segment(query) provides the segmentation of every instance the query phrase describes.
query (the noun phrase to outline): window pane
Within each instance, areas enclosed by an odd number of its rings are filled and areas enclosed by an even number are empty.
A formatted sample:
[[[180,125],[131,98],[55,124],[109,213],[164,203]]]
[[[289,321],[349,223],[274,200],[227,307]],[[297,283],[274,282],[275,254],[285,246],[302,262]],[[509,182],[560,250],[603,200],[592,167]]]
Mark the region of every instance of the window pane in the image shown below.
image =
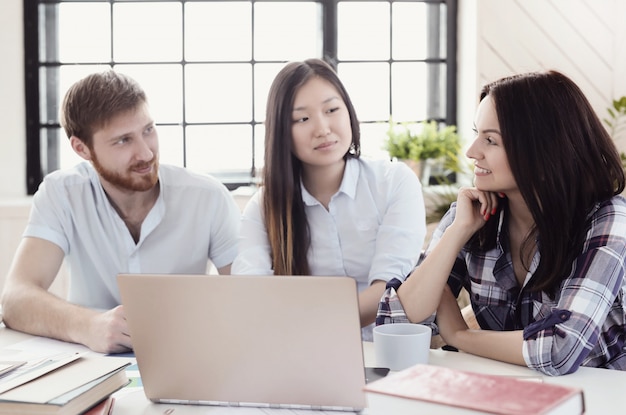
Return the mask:
[[[399,122],[432,119],[445,119],[445,88],[446,76],[444,64],[408,63],[394,63],[392,67],[392,114],[394,122]]]
[[[263,166],[265,109],[270,84],[285,62],[323,56],[338,63],[338,71],[354,103],[361,125],[362,155],[369,157],[388,157],[383,147],[390,115],[398,122],[433,118],[446,119],[446,2],[425,0],[336,0],[237,0],[34,0],[38,3],[39,107],[41,137],[28,137],[30,145],[36,138],[42,157],[29,152],[29,161],[41,162],[43,170],[68,167],[81,160],[71,149],[64,134],[57,126],[60,103],[70,85],[88,74],[114,68],[135,78],[146,91],[151,110],[159,131],[162,162],[210,172],[223,180],[222,169],[228,175],[249,174],[254,166],[259,172]],[[324,23],[333,23],[336,16],[337,30],[324,34]]]
[[[68,89],[76,82],[92,73],[106,71],[111,69],[111,67],[107,65],[62,65],[59,70],[59,84],[61,99]]]
[[[251,125],[223,125],[221,126],[188,126],[187,131],[187,167],[197,171],[210,172],[222,171],[227,174],[238,172],[249,173],[251,167],[252,153],[251,137],[252,131]]]
[[[448,56],[446,51],[447,43],[447,17],[445,5],[429,4],[427,7],[429,19],[433,22],[438,22],[438,32],[431,31],[430,35],[427,41],[429,44],[428,48],[430,49],[429,58],[439,58],[444,59]]]
[[[60,62],[105,62],[111,59],[111,26],[110,5],[106,3],[60,3],[58,7],[59,14],[58,29],[58,56]],[[89,16],[98,16],[98,18],[85,18]]]
[[[59,47],[60,47],[54,38],[56,31],[56,14],[58,9],[57,5],[51,5],[39,4],[38,9],[38,20],[47,24],[39,26],[37,35],[39,42],[37,51],[38,57],[40,62],[47,62],[54,61],[58,58],[57,53]],[[55,20],[55,24],[49,23]],[[26,42],[24,46],[28,46]],[[31,55],[34,51],[30,51]]]
[[[269,90],[274,79],[278,72],[284,67],[283,63],[279,64],[256,64],[254,69],[255,73],[255,110],[254,119],[258,122],[265,122],[266,107]]]
[[[159,159],[160,163],[176,165],[182,167],[184,166],[183,128],[180,126],[157,126],[157,128],[159,139]]]
[[[182,66],[177,64],[173,65],[115,65],[115,70],[128,75],[137,81],[142,87],[145,90],[150,108],[150,112],[156,123],[182,123],[183,119],[182,114],[183,103],[182,84]]]
[[[251,60],[252,53],[251,2],[210,2],[206,3],[185,3],[185,56],[187,61],[209,60]]]
[[[426,94],[428,86],[427,84],[426,63],[396,63],[392,64],[392,117],[394,122],[406,122],[427,119],[427,114],[426,108],[427,100]]]
[[[113,54],[116,61],[132,62],[145,61],[163,61],[180,60],[182,56],[182,11],[180,2],[142,2],[140,3],[114,3],[113,15],[114,47]]]
[[[384,142],[387,137],[386,133],[389,125],[387,122],[378,122],[372,123],[361,124],[361,152],[364,157],[379,159],[389,158],[389,154],[384,148]]]
[[[185,89],[186,93],[186,103],[185,114],[188,122],[250,122],[252,118],[252,76],[250,64],[190,64],[185,67],[186,81]]]
[[[256,176],[257,180],[261,180],[262,169],[264,165],[265,138],[265,127],[262,123],[255,126],[255,143],[254,150],[255,148],[254,160],[256,172]]]
[[[340,60],[387,60],[390,56],[390,7],[388,2],[338,2],[338,56]]]
[[[39,100],[39,122],[43,124],[58,122],[58,113],[60,106],[60,101],[59,97],[61,93],[58,80],[59,76],[58,74],[59,70],[57,67],[40,67],[39,70],[40,74],[39,87],[39,91],[40,95]]]
[[[254,5],[254,56],[256,60],[300,60],[312,57],[322,57],[321,4],[314,2],[261,2]]]
[[[56,129],[42,129],[40,132],[40,138],[39,149],[41,156],[41,166],[44,171],[47,171],[58,162],[59,153],[58,148],[55,144],[59,141],[58,130]]]
[[[439,64],[427,64],[428,76],[428,82],[429,88],[427,91],[428,100],[427,105],[427,118],[432,119],[436,118],[445,119],[446,111],[446,98],[447,66],[443,63]]]
[[[429,21],[428,23],[426,11],[427,3],[394,3],[392,7],[393,13],[393,44],[392,48],[393,52],[393,59],[399,60],[406,59],[425,59],[427,56],[427,36]]]
[[[432,37],[430,39],[434,44],[439,43],[439,52],[438,56],[445,60],[448,56],[447,49],[447,36],[448,32],[447,17],[447,13],[445,5],[440,5],[438,14],[440,19],[440,29],[438,34],[438,38]],[[435,5],[431,5],[428,7],[433,8],[438,7]],[[434,46],[432,49],[435,50]]]
[[[59,160],[61,168],[68,168],[73,166],[83,161],[84,161],[72,148],[66,135],[62,128],[58,128],[57,133],[59,138],[58,142]],[[46,130],[42,130],[42,137],[45,137],[44,132]]]
[[[90,74],[94,72],[104,71],[111,68],[107,65],[64,65],[60,67],[42,67],[40,71],[41,75],[40,96],[41,109],[40,110],[40,118],[42,123],[59,123],[59,110],[65,94],[72,84]]]
[[[386,63],[343,63],[338,65],[338,73],[346,88],[355,107],[359,121],[381,121],[388,120],[389,116],[389,65]]]

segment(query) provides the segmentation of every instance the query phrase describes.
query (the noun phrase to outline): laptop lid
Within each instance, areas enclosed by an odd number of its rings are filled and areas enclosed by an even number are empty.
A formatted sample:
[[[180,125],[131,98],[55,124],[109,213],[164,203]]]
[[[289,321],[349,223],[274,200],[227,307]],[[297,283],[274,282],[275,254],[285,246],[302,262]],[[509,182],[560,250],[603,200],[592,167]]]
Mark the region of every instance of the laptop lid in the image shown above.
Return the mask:
[[[120,274],[118,278],[120,292],[145,393],[148,399],[157,402],[217,405],[288,407],[292,408],[357,411],[366,407],[364,366],[356,282],[348,277],[296,276],[251,276]]]

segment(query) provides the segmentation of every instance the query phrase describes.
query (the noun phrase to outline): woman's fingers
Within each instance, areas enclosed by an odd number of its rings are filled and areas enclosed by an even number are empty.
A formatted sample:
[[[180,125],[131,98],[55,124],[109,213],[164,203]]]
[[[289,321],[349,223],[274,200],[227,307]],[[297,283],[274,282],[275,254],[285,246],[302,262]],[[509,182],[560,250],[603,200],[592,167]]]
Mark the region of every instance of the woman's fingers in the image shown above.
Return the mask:
[[[499,197],[497,193],[481,191],[475,188],[461,188],[459,191],[459,196],[457,199],[458,209],[463,209],[464,207],[473,211],[477,208],[477,213],[481,216],[484,221],[486,221],[497,212],[498,200]]]

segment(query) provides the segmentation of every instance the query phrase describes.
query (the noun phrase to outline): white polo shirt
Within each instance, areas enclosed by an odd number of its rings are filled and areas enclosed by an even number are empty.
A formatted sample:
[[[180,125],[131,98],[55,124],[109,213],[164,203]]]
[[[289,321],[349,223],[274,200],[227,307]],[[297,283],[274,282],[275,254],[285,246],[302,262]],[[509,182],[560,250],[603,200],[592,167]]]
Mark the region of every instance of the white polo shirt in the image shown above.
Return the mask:
[[[403,280],[416,266],[426,233],[424,200],[419,179],[404,163],[380,160],[348,159],[339,191],[331,199],[328,210],[302,186],[306,215],[310,229],[311,245],[307,256],[312,275],[350,276],[356,279],[359,292],[376,280],[388,281],[393,278]],[[261,199],[263,190],[262,186],[246,205],[242,218],[239,242],[239,253],[232,267],[233,274],[263,275],[273,274],[268,237],[263,216]]]
[[[226,187],[213,177],[192,172],[180,167],[161,165],[159,169],[160,195],[142,225],[140,239],[136,244],[127,227],[109,201],[100,183],[98,175],[89,162],[83,162],[72,169],[56,171],[47,175],[34,196],[29,222],[23,236],[45,239],[59,246],[66,255],[70,271],[69,301],[92,308],[109,309],[121,304],[116,279],[117,273],[181,273],[206,274],[208,258],[218,268],[230,264],[236,256],[240,211]]]

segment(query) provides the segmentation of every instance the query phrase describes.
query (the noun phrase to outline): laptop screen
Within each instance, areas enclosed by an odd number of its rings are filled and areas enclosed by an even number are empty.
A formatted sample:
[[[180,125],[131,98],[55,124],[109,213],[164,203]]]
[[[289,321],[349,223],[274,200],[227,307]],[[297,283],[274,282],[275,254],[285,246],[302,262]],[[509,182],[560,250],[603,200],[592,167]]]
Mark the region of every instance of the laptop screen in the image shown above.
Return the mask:
[[[146,397],[155,402],[262,406],[343,410],[359,410],[365,407],[363,356],[356,284],[350,277],[290,276],[251,276],[120,274],[117,278]]]

